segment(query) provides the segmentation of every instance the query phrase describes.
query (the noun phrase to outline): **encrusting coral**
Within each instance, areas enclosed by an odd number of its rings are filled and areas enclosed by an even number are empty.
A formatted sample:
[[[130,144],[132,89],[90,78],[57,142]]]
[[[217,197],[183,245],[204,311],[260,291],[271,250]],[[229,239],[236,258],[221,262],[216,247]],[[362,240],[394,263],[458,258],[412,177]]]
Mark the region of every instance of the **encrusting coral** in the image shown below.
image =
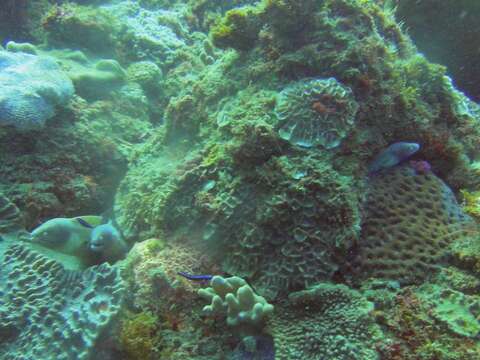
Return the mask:
[[[292,359],[337,360],[353,359],[374,360],[379,358],[374,345],[382,336],[380,329],[371,315],[375,305],[368,301],[358,292],[343,285],[321,283],[299,292],[289,294],[288,302],[277,307],[269,327],[275,342],[276,355],[275,359],[284,360]]]

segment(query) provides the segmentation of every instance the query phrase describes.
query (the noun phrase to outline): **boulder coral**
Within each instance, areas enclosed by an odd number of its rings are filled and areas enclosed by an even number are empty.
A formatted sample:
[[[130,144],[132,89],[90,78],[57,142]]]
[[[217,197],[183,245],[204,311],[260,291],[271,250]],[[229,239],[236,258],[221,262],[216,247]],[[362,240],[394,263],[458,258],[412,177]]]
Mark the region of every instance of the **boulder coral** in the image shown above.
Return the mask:
[[[74,89],[71,81],[60,68],[53,58],[23,53],[14,53],[0,49],[0,83],[1,87],[0,100],[0,124],[13,126],[20,130],[38,129],[43,127],[46,120],[54,116],[57,106],[66,105],[73,95]]]

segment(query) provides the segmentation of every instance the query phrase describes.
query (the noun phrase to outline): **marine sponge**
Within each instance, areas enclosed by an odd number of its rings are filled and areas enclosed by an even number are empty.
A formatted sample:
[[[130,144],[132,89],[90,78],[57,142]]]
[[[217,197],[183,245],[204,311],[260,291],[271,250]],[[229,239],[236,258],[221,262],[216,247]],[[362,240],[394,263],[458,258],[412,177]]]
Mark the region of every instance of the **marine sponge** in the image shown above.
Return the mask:
[[[362,271],[355,270],[363,277],[369,276],[391,280],[397,280],[403,283],[414,283],[422,281],[440,265],[450,243],[469,235],[474,225],[473,221],[462,212],[450,188],[429,170],[419,172],[407,164],[383,172],[369,179],[369,187],[364,209],[365,215],[362,225],[362,232],[358,247]]]
[[[78,360],[89,359],[97,340],[118,312],[123,299],[124,289],[118,270],[106,264],[92,267],[83,272],[66,271],[59,263],[48,259],[21,245],[13,245],[5,252],[0,270],[0,359],[41,359]]]
[[[42,127],[47,119],[52,117],[55,113],[55,106],[66,104],[73,95],[74,89],[71,81],[60,69],[58,65],[52,58],[21,53],[12,53],[0,50],[0,124],[7,125],[12,125],[19,129],[29,129]]]
[[[220,276],[214,276],[209,283],[211,287],[199,290],[198,294],[202,297],[211,302],[211,304],[204,307],[203,311],[208,314],[223,313],[227,312],[227,324],[230,326],[246,326],[260,329],[264,325],[266,320],[273,312],[274,307],[270,304],[261,296],[255,294],[253,290],[244,279],[237,277],[224,278]]]
[[[329,360],[352,359],[373,360],[379,358],[374,345],[380,338],[381,333],[372,316],[373,304],[365,299],[359,292],[342,285],[337,285],[326,283],[320,283],[306,290],[290,294],[288,303],[280,305],[281,307],[272,319],[270,328],[275,342],[276,359],[280,360],[295,359]]]
[[[358,105],[354,99],[351,89],[341,84],[334,78],[326,79],[306,79],[293,83],[282,90],[278,96],[275,112],[280,123],[279,134],[282,138],[302,147],[322,146],[328,149],[338,146],[353,126]]]

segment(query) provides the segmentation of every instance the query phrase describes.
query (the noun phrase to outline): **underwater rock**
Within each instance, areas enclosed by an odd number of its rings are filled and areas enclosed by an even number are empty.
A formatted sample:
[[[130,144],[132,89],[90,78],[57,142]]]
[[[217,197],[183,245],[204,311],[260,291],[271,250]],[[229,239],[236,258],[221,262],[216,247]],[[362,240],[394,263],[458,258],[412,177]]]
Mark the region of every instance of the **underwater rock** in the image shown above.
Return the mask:
[[[63,47],[78,48],[92,51],[97,54],[110,55],[113,53],[117,36],[121,29],[122,25],[118,20],[114,14],[99,7],[85,6],[69,2],[52,7],[43,18],[43,25],[49,45],[53,45],[57,47]]]
[[[52,58],[22,53],[16,53],[0,50],[0,125],[11,125],[20,130],[38,129],[43,127],[46,120],[54,116],[56,106],[65,105],[73,95],[74,89],[71,81]]]
[[[163,71],[163,65],[169,65],[175,61],[178,56],[182,57],[181,51],[177,55],[177,51],[186,48],[186,43],[184,38],[189,36],[189,30],[184,24],[181,12],[163,9],[157,10],[151,10],[143,8],[137,1],[121,1],[102,6],[101,10],[115,15],[116,19],[121,22],[124,27],[121,34],[120,40],[117,45],[119,51],[129,61],[140,61],[145,60],[154,61],[157,65],[161,65]]]
[[[320,146],[330,149],[339,146],[343,138],[347,136],[349,132],[353,127],[358,106],[350,89],[342,85],[334,78],[327,79],[307,79],[291,84],[281,91],[278,97],[275,112],[280,123],[279,133],[282,138],[296,145],[304,147]]]
[[[278,306],[269,327],[275,343],[275,359],[282,360],[298,359],[331,360],[359,359],[366,360],[379,360],[379,355],[375,349],[375,343],[383,337],[381,331],[371,315],[374,308],[373,303],[369,302],[358,292],[345,286],[326,283],[321,283],[303,291],[290,293],[288,303]]]
[[[118,270],[106,264],[93,267],[83,272],[73,272],[65,270],[61,265],[19,245],[13,245],[4,254],[0,271],[0,334],[5,334],[6,328],[11,337],[7,339],[0,335],[0,359],[47,359],[86,360],[92,358],[97,340],[108,330],[120,309],[124,294],[124,286]]]
[[[211,29],[210,34],[214,45],[223,48],[231,47],[240,50],[250,50],[254,45],[258,38],[258,34],[262,25],[260,18],[261,11],[257,8],[253,6],[248,5],[228,10],[225,14]]]
[[[449,245],[465,237],[469,237],[476,226],[471,218],[464,214],[459,206],[451,189],[431,171],[418,172],[407,164],[382,172],[368,180],[368,190],[364,210],[361,237],[358,243],[358,263],[354,265],[353,276],[362,278],[373,277],[388,280],[395,280],[405,283],[417,283],[422,281],[433,273],[445,260]]]
[[[262,296],[257,295],[244,279],[237,277],[224,278],[220,276],[214,276],[210,282],[210,287],[198,290],[198,294],[205,299],[212,303],[204,307],[203,312],[210,315],[227,313],[227,324],[233,327],[259,330],[264,326],[266,321],[271,315],[274,309],[273,305],[269,304]]]

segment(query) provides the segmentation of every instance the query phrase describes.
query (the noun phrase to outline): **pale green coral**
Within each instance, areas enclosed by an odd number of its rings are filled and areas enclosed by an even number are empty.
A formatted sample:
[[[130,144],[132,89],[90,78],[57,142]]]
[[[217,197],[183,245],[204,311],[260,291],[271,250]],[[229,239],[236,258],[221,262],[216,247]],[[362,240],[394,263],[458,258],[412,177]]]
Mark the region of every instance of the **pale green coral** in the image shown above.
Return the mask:
[[[260,329],[265,323],[267,319],[273,313],[274,307],[270,304],[261,296],[257,295],[244,279],[237,277],[226,278],[219,276],[214,276],[209,283],[211,287],[199,290],[198,294],[202,297],[211,302],[211,304],[204,307],[203,310],[206,314],[227,314],[227,324],[232,327],[243,326],[251,327]]]

